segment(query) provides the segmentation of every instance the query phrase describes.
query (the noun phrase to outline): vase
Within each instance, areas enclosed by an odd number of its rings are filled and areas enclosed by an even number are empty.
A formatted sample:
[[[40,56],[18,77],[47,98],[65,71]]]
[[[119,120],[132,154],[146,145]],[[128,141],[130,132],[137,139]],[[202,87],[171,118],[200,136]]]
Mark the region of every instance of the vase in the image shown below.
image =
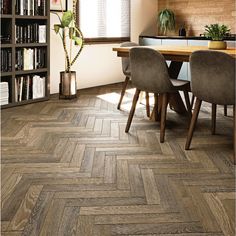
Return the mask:
[[[60,72],[60,76],[59,93],[59,98],[67,98],[71,99],[72,98],[77,97],[77,93],[76,76],[76,72],[74,71],[67,72],[63,71],[64,72]]]
[[[184,27],[181,27],[179,30],[179,36],[186,36],[186,31]]]
[[[211,49],[219,50],[223,50],[227,48],[227,43],[223,41],[209,41],[208,44],[208,48]]]

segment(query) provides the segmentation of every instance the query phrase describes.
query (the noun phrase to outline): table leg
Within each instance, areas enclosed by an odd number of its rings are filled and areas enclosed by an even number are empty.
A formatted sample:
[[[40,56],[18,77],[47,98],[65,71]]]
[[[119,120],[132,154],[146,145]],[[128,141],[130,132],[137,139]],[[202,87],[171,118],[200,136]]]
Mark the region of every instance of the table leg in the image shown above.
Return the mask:
[[[154,94],[154,107],[151,114],[150,119],[150,120],[155,121],[160,121],[161,117],[161,112],[162,96],[159,94]]]
[[[170,108],[176,112],[180,114],[182,114],[187,115],[188,113],[186,109],[182,99],[178,91],[175,93],[171,93],[169,99]],[[155,101],[153,111],[152,111],[150,119],[154,121],[160,121],[161,114],[162,96],[162,95],[155,94],[154,99],[155,97]],[[172,61],[168,69],[169,74],[172,79],[177,79],[183,63],[184,62]]]
[[[181,69],[183,62],[175,61],[171,61],[171,63],[168,68],[169,75],[171,78],[172,79],[177,79]]]
[[[170,103],[170,108],[174,110],[176,112],[180,114],[187,114],[187,111],[184,104],[182,99],[179,93],[180,92],[175,92],[177,93],[172,93],[170,96],[169,105]],[[175,61],[171,61],[171,63],[168,69],[170,77],[173,79],[177,79],[182,66],[183,62]]]

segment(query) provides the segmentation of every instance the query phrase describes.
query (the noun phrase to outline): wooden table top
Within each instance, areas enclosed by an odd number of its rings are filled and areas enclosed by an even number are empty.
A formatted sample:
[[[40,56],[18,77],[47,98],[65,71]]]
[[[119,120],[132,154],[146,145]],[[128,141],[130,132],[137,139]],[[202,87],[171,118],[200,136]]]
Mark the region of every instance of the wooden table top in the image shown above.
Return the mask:
[[[194,51],[201,50],[212,50],[205,46],[179,46],[159,45],[153,46],[149,45],[151,46],[141,46],[151,48],[157,50],[164,55],[182,56],[189,57]],[[133,47],[115,47],[114,46],[113,51],[116,51],[118,56],[128,56],[129,50]],[[226,53],[236,58],[236,49],[234,48],[229,48],[225,50],[216,50],[218,51]]]

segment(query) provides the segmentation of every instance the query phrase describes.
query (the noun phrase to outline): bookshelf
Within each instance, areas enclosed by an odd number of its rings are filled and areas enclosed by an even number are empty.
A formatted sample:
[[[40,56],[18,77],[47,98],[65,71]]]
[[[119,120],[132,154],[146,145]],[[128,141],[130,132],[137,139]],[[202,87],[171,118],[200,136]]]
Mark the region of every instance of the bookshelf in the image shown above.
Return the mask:
[[[0,0],[1,36],[1,67],[0,82],[8,82],[8,94],[9,92],[8,104],[1,105],[1,108],[7,108],[20,105],[24,105],[30,103],[48,100],[50,92],[49,90],[50,84],[50,10],[49,1],[45,0],[30,0],[26,1],[20,0]],[[0,89],[0,93],[4,94],[7,92],[2,92],[5,88],[6,83],[1,83]],[[2,100],[6,101],[6,97]]]

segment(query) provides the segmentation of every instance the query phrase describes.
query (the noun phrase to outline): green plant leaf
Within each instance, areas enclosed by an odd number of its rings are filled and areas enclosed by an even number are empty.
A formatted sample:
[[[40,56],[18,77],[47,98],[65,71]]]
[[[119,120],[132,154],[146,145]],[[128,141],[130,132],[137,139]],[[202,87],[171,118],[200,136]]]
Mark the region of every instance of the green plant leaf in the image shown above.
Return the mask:
[[[74,36],[72,36],[72,38],[75,42],[75,45],[81,46],[83,41],[80,37]]]
[[[81,53],[84,44],[83,35],[80,29],[76,27],[76,22],[75,18],[76,14],[76,4],[77,0],[73,0],[73,13],[72,11],[68,11],[63,13],[62,16],[56,13],[55,13],[60,21],[60,24],[55,24],[54,26],[54,30],[56,34],[60,36],[62,43],[65,55],[65,71],[70,71],[72,66],[78,58]],[[77,53],[75,53],[75,55],[73,59],[71,58],[69,53],[72,52],[74,46],[77,46],[75,45],[79,45],[81,46],[77,48]],[[75,42],[72,45],[71,40],[69,44],[67,39],[66,41],[67,35],[67,28],[68,30],[69,38]]]
[[[173,30],[175,27],[175,17],[173,11],[169,9],[165,9],[161,11],[160,11],[158,15],[158,24],[160,28],[161,31],[165,34],[167,30]]]
[[[73,19],[73,15],[72,11],[67,11],[63,13],[62,20],[62,25],[65,27],[69,27],[70,24]]]
[[[54,30],[56,33],[56,35],[59,31],[61,27],[62,26],[58,24],[54,24]]]
[[[230,28],[229,30],[228,26],[224,25],[214,24],[209,24],[211,25],[206,25],[205,28],[204,36],[212,40],[217,40],[215,41],[219,40],[220,41],[224,39],[227,35],[228,34],[230,33]]]

